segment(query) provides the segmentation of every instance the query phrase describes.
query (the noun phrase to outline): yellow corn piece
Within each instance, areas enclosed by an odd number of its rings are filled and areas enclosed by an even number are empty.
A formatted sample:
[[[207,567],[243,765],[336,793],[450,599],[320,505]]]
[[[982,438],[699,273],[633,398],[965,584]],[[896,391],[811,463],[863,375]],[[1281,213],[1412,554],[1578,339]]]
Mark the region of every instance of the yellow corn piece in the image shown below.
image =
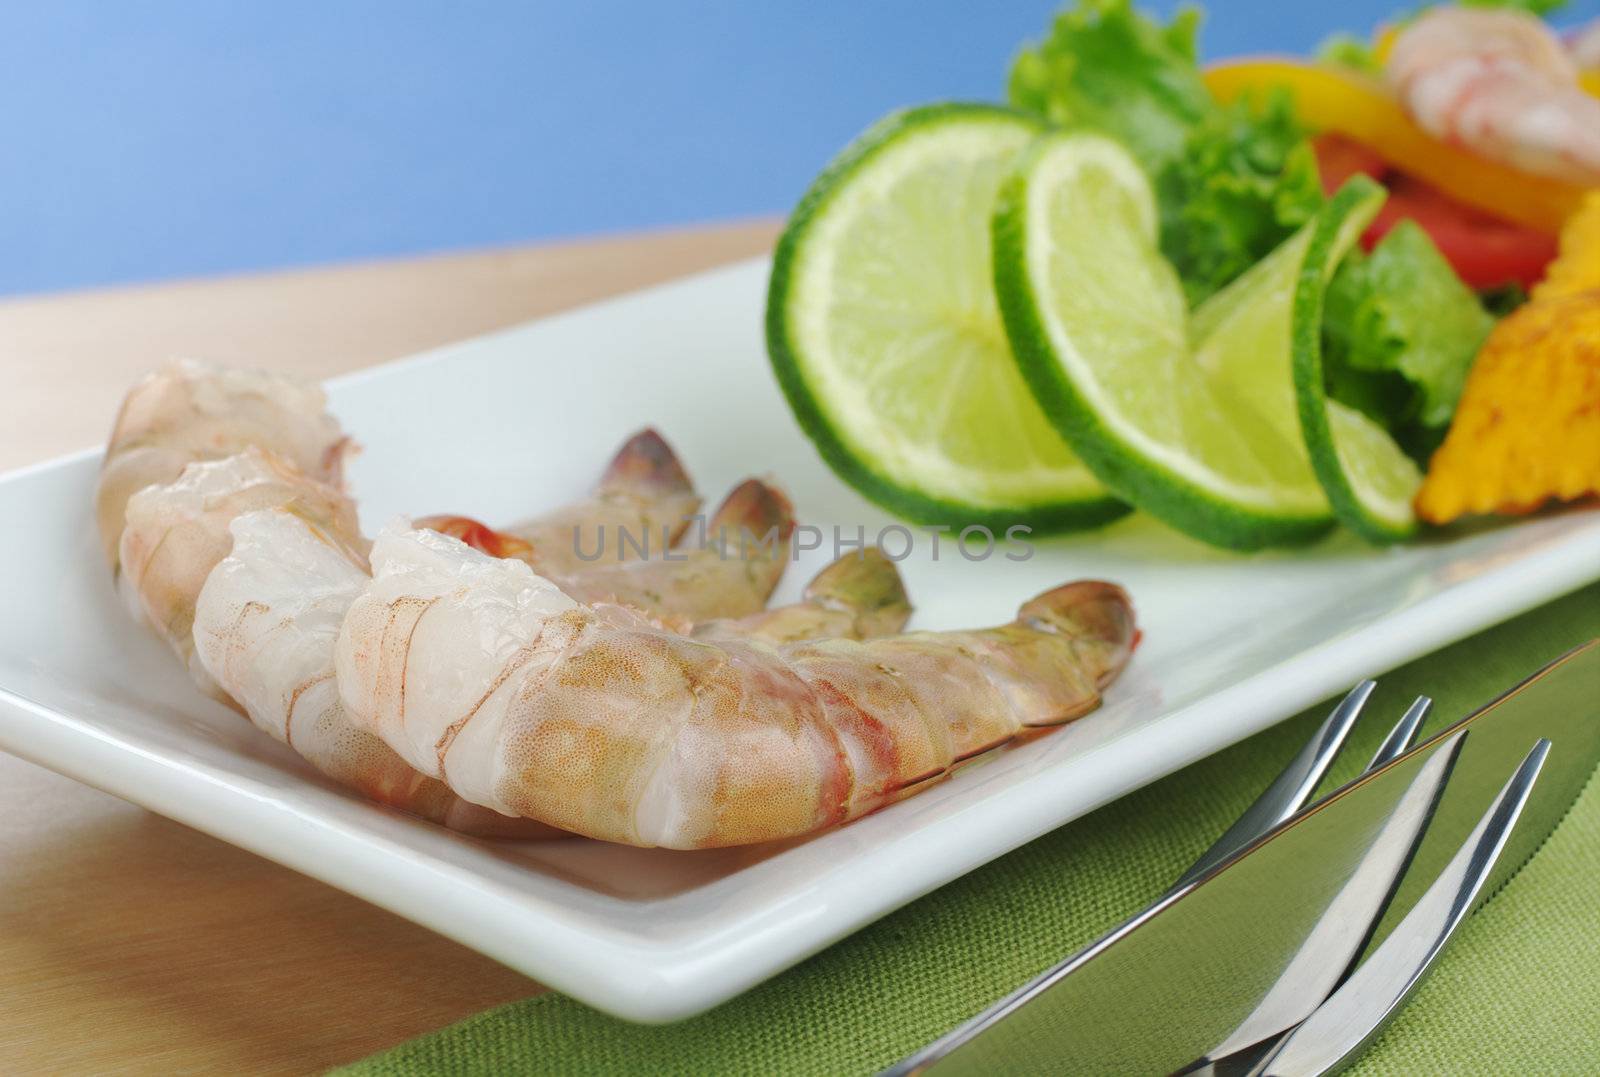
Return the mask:
[[[1531,301],[1502,321],[1493,331],[1475,361],[1444,444],[1433,457],[1415,504],[1420,518],[1440,525],[1469,514],[1517,514],[1531,512],[1549,500],[1571,500],[1600,493],[1600,287]]]
[[[1531,297],[1535,302],[1555,298],[1600,287],[1600,189],[1589,194],[1579,209],[1563,226],[1558,257],[1548,267],[1545,278],[1532,290]]]

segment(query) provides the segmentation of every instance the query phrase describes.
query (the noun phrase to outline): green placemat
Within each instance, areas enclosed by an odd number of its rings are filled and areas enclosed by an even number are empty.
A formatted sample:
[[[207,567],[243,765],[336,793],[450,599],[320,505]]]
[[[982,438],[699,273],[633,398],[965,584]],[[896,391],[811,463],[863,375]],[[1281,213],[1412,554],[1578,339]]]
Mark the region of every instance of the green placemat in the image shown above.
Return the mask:
[[[883,919],[777,978],[699,1018],[665,1027],[636,1026],[613,1019],[553,993],[498,1008],[349,1067],[343,1073],[368,1075],[553,1073],[750,1074],[867,1074],[903,1056],[1143,907],[1228,825],[1302,744],[1330,701],[1069,824]],[[1577,805],[1535,858],[1465,926],[1413,1001],[1356,1066],[1357,1074],[1600,1073],[1600,781],[1591,781]],[[1429,732],[1469,712],[1567,649],[1600,633],[1600,585],[1595,585],[1382,676],[1370,713],[1395,717],[1420,692],[1437,700]],[[1361,723],[1330,781],[1347,781],[1371,755],[1389,722]]]

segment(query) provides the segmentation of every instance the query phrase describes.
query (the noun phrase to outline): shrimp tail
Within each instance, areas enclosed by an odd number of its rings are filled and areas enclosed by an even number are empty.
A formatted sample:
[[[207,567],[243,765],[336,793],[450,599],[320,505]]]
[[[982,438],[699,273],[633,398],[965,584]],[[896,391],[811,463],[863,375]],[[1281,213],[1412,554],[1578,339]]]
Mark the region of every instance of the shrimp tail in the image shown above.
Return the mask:
[[[1086,670],[1090,671],[1099,690],[1108,686],[1127,664],[1140,639],[1135,623],[1131,600],[1123,588],[1105,581],[1079,580],[1048,590],[1025,603],[1018,612],[1018,623],[1031,629],[1066,635],[1074,641],[1074,649]]]
[[[822,569],[808,584],[800,602],[758,611],[743,617],[711,620],[694,626],[693,633],[697,638],[758,639],[775,645],[822,638],[867,639],[899,634],[913,611],[895,563],[874,546],[854,554],[844,555]]]
[[[554,575],[581,570],[594,561],[618,562],[649,557],[649,551],[671,548],[685,534],[701,501],[677,454],[655,429],[646,428],[629,437],[613,456],[589,498],[511,526],[503,533],[518,541],[521,549],[505,553],[528,560],[538,571]]]
[[[604,472],[597,489],[599,494],[635,493],[654,499],[695,496],[692,483],[678,456],[667,441],[655,429],[647,427],[632,435],[619,449]]]
[[[668,624],[687,626],[726,617],[743,618],[762,610],[786,568],[794,521],[789,500],[773,485],[754,479],[742,483],[730,494],[709,523],[674,551],[650,547],[647,529],[614,533],[618,543],[608,554],[600,530],[592,553],[574,536],[572,550],[584,549],[584,556],[569,563],[552,555],[559,543],[540,544],[520,534],[499,532],[467,516],[430,516],[416,520],[416,526],[446,535],[492,557],[518,559],[584,602],[626,605]],[[620,555],[629,549],[637,555],[625,561]]]
[[[891,635],[902,631],[913,609],[895,563],[875,547],[868,547],[856,555],[842,556],[821,570],[805,588],[803,599],[806,603],[852,615],[856,629],[848,634],[861,638]]]
[[[708,522],[708,532],[724,549],[737,548],[741,539],[747,549],[753,542],[785,550],[795,528],[793,508],[787,497],[775,486],[762,480],[752,478],[742,482],[729,493]]]
[[[764,606],[779,583],[790,559],[790,543],[796,524],[793,508],[787,496],[773,484],[753,477],[742,482],[729,493],[707,524],[706,551],[722,562],[738,562],[734,572],[717,574],[736,578],[745,596],[752,604],[748,610],[729,610],[735,616],[758,610]],[[703,619],[693,610],[687,610],[694,620]]]

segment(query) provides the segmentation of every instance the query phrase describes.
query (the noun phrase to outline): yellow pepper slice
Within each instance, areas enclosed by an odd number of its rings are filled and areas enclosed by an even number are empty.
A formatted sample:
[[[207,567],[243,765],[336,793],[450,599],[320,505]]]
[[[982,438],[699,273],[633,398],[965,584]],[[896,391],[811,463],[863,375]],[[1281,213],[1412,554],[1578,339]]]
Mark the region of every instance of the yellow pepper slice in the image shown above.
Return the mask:
[[[1393,25],[1384,25],[1378,29],[1374,42],[1373,51],[1374,57],[1380,66],[1386,65],[1391,52],[1400,32],[1400,28]]]
[[[1293,94],[1300,119],[1314,130],[1338,133],[1365,144],[1399,170],[1429,183],[1458,200],[1496,214],[1503,218],[1554,234],[1587,194],[1585,188],[1549,178],[1529,174],[1434,138],[1418,126],[1379,84],[1354,72],[1288,58],[1261,57],[1218,63],[1204,71],[1205,83],[1219,101],[1227,103],[1247,94],[1260,94],[1279,86]]]

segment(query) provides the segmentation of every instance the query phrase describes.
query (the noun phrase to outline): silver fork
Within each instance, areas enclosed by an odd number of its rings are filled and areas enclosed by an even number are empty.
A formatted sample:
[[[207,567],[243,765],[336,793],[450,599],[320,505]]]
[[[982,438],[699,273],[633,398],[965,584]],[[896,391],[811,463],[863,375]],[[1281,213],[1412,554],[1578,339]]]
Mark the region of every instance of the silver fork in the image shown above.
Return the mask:
[[[1352,689],[1330,714],[1298,754],[1241,817],[1174,882],[1167,894],[1183,889],[1301,810],[1307,804],[1339,753],[1376,686],[1373,680],[1365,680]],[[1413,743],[1433,704],[1428,696],[1419,696],[1384,740],[1365,770],[1372,771],[1404,753]]]
[[[1290,1031],[1307,1021],[1347,979],[1382,915],[1427,824],[1465,737],[1462,733],[1447,749],[1437,752],[1415,780],[1347,884],[1334,899],[1258,1007],[1220,1044],[1181,1072],[1220,1075],[1255,1073],[1281,1054]],[[1189,886],[1305,808],[1336,758],[1377,686],[1369,678],[1352,689],[1261,796],[1175,882],[1164,898]],[[1413,745],[1433,703],[1426,695],[1417,697],[1382,742],[1362,773],[1370,773],[1401,755]],[[1366,931],[1351,932],[1350,924],[1369,924]]]
[[[1253,1077],[1321,1077],[1352,1060],[1403,1005],[1494,877],[1508,878],[1556,826],[1600,764],[1600,712],[1591,687],[1600,673],[1600,638],[1574,647],[1419,746],[1407,750],[1427,702],[1420,699],[1386,740],[1372,769],[1315,804],[1304,807],[1371,691],[1363,684],[1341,705],[1245,818],[1201,858],[1198,874],[1084,948],[1066,957],[888,1071],[895,1074],[1034,1071],[1205,1072]],[[1380,930],[1393,918],[1399,922],[1375,945]]]
[[[1333,1073],[1354,1060],[1400,1010],[1471,909],[1507,843],[1552,747],[1552,741],[1541,738],[1517,767],[1454,856],[1392,932],[1377,948],[1302,1020],[1240,1056],[1239,1063],[1258,1058],[1247,1070],[1248,1077],[1295,1077]],[[1467,734],[1463,730],[1428,763],[1444,758],[1447,772]],[[1404,855],[1408,859],[1428,822],[1424,816]],[[1355,954],[1364,948],[1383,908],[1380,904]],[[1404,870],[1404,863],[1386,885],[1391,896]],[[1441,791],[1447,774],[1439,774],[1432,795]],[[1412,788],[1426,779],[1426,768]],[[1331,921],[1326,914],[1317,929]],[[1381,852],[1382,836],[1374,847]]]
[[[1159,906],[1223,865],[1304,808],[1338,755],[1376,686],[1368,679],[1357,685],[1333,710],[1290,763],[1225,833],[1196,859],[1151,907]],[[1284,1041],[1342,984],[1371,934],[1352,939],[1346,930],[1331,942],[1345,951],[1334,959],[1326,942],[1319,947],[1315,931],[1306,946],[1316,966],[1312,978],[1295,980],[1289,1002],[1293,1006],[1315,999],[1287,1023],[1272,1023],[1282,1015],[1282,1005],[1255,1013],[1216,1049],[1186,1069],[1192,1072],[1240,1073],[1262,1062],[1270,1050],[1281,1053],[1293,1045]],[[1363,864],[1367,871],[1335,900],[1345,902],[1343,913],[1369,916],[1373,924],[1392,894],[1393,885],[1427,821],[1427,810],[1400,813],[1412,822],[1409,830],[1398,823]],[[1024,1000],[1014,995],[887,1071],[883,1077],[896,1077],[920,1072],[981,1031],[997,1013]],[[1433,704],[1429,696],[1419,696],[1387,735],[1363,773],[1387,764],[1412,746]],[[1436,753],[1439,761],[1419,775],[1409,795],[1427,809],[1442,787],[1460,740],[1452,750]],[[1387,870],[1375,901],[1371,884],[1357,886]],[[1337,924],[1342,917],[1324,917],[1323,924]]]

